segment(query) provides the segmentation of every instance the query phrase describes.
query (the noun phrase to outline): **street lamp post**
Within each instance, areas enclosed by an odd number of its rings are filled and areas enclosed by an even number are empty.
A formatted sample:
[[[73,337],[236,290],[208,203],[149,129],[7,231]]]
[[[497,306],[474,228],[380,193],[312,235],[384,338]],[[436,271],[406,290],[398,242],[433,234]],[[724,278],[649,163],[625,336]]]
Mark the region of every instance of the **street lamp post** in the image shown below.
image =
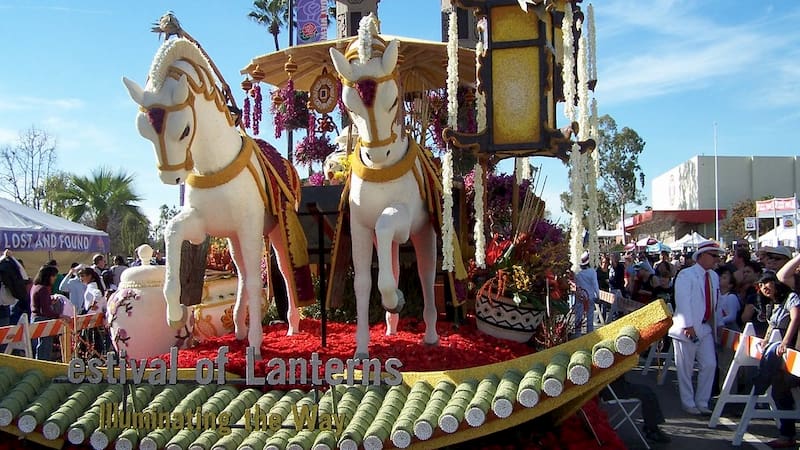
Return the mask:
[[[713,125],[714,133],[714,173],[715,195],[715,238],[718,243],[720,241],[719,226],[719,200],[718,177],[718,168],[717,145],[717,124],[715,121]]]

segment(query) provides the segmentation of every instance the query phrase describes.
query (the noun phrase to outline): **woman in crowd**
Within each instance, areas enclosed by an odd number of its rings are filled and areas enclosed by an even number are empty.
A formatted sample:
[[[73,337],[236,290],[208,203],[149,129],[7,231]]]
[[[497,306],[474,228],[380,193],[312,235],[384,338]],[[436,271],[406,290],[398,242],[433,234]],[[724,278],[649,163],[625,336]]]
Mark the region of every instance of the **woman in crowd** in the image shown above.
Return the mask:
[[[31,305],[32,321],[36,322],[62,318],[63,305],[60,304],[60,298],[53,295],[53,284],[58,274],[58,269],[53,266],[42,266],[35,277],[31,291]],[[36,359],[45,360],[52,360],[52,356],[54,336],[46,336],[38,339],[36,350]]]
[[[769,304],[768,303],[769,299],[760,294],[757,281],[761,273],[761,267],[758,262],[750,261],[742,270],[741,282],[739,286],[739,291],[742,296],[743,309],[740,316],[742,330],[747,323],[752,323],[757,337],[764,337],[768,325],[767,321],[769,316],[768,311]]]
[[[718,317],[717,326],[739,331],[738,321],[740,305],[738,296],[736,293],[736,283],[733,272],[730,266],[725,265],[717,268],[716,271],[719,277],[720,291],[717,307],[717,311]]]
[[[760,395],[764,393],[768,387],[772,385],[772,396],[779,410],[792,410],[794,406],[794,401],[791,390],[797,383],[797,379],[786,371],[783,358],[788,349],[797,349],[798,328],[800,330],[800,297],[787,286],[779,281],[776,275],[772,272],[767,272],[759,279],[758,286],[763,296],[768,298],[775,304],[769,320],[769,327],[766,334],[767,340],[774,329],[781,332],[782,340],[768,344],[764,341],[762,349],[763,353],[759,366],[759,370],[753,381],[753,394]],[[771,448],[796,448],[795,433],[795,419],[781,419],[779,427],[780,437],[768,443]]]
[[[105,313],[106,307],[106,300],[100,277],[94,269],[90,267],[84,267],[78,272],[78,276],[86,288],[84,296],[84,311],[89,314]],[[106,334],[95,328],[88,333],[88,337],[94,348],[94,350],[101,354],[105,353],[107,347],[105,335]]]

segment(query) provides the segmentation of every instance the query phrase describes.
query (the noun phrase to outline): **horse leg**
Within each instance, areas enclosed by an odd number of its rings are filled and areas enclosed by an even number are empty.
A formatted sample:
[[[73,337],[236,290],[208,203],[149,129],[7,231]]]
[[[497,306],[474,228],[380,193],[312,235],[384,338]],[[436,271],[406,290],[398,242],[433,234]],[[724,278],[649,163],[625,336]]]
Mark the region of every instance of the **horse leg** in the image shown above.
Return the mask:
[[[391,336],[396,335],[399,321],[399,313],[395,313],[386,311],[385,315],[386,331],[386,336]],[[393,275],[396,283],[399,283],[399,244],[395,242],[392,247]]]
[[[246,324],[247,310],[245,307],[245,303],[241,301],[244,290],[245,291],[243,274],[239,270],[237,281],[237,295],[233,310],[233,318],[236,340],[243,340],[247,335],[248,330]],[[228,248],[232,258],[238,269],[238,249],[241,247],[238,238],[228,237]]]
[[[378,257],[378,288],[381,294],[383,308],[394,314],[402,309],[404,302],[403,294],[397,289],[398,283],[395,272],[395,261],[393,257],[398,256],[393,250],[395,246],[408,240],[410,233],[410,215],[405,205],[393,205],[385,209],[377,220],[375,228],[376,245]]]
[[[371,275],[372,257],[373,253],[372,230],[364,227],[351,218],[351,229],[352,259],[354,270],[354,289],[356,300],[357,313],[356,350],[354,360],[368,359],[369,331],[369,308],[370,294],[372,282]]]
[[[423,317],[426,327],[423,343],[430,345],[438,345],[439,339],[436,328],[437,313],[435,303],[434,284],[436,272],[437,254],[437,244],[435,231],[432,225],[426,223],[417,233],[411,236],[417,259],[418,273],[420,280],[423,293],[424,303]]]
[[[163,290],[167,306],[166,311],[166,318],[169,326],[175,329],[181,329],[187,320],[186,307],[180,303],[181,284],[180,267],[182,242],[187,240],[194,244],[201,244],[205,238],[205,231],[204,224],[192,210],[183,210],[178,214],[167,224],[165,232],[166,252],[166,263],[165,282]]]
[[[248,341],[248,346],[254,348],[256,358],[261,359],[261,345],[263,338],[263,331],[261,326],[262,314],[262,296],[260,270],[260,260],[263,247],[263,237],[259,226],[257,233],[251,230],[241,231],[234,237],[229,238],[231,256],[236,265],[239,274],[237,298],[234,310],[236,337],[241,340],[247,333]],[[245,304],[249,315],[250,324],[248,328],[245,322]]]
[[[290,336],[299,332],[300,315],[297,306],[298,302],[296,289],[291,289],[287,280],[287,276],[292,273],[292,266],[288,243],[285,241],[283,232],[273,225],[268,232],[269,238],[272,243],[272,247],[275,251],[275,256],[282,275],[282,280],[271,279],[272,283],[281,282],[285,283],[289,304],[287,312],[288,330],[287,335]]]

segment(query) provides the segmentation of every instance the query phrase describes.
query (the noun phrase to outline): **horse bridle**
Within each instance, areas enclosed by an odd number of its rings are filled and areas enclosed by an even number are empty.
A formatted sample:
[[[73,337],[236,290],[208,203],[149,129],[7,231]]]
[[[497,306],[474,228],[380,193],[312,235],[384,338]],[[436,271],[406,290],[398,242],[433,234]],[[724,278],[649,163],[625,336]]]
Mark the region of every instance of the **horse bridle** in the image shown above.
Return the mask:
[[[189,87],[187,98],[183,102],[173,105],[154,104],[146,108],[140,107],[141,111],[146,114],[150,123],[154,128],[159,138],[159,160],[157,168],[161,171],[173,171],[183,169],[190,171],[194,168],[194,163],[192,158],[191,149],[196,132],[197,118],[194,103],[196,94],[202,94],[206,100],[213,100],[218,110],[224,113],[229,124],[233,126],[235,122],[221,94],[212,81],[211,76],[205,68],[190,60],[182,59],[192,67],[201,81],[197,82],[185,71],[177,67],[171,67],[167,76],[176,80],[180,80],[181,76],[185,76]],[[165,133],[168,114],[186,108],[191,108],[192,115],[191,134],[186,148],[184,160],[176,164],[169,164],[168,156],[166,152]],[[209,80],[212,88],[206,89],[205,80]]]
[[[158,136],[159,142],[159,159],[157,167],[159,171],[173,171],[183,169],[190,171],[194,168],[194,163],[192,158],[191,149],[196,131],[196,111],[194,105],[194,95],[192,91],[189,91],[186,100],[178,104],[170,105],[154,104],[147,108],[140,108],[141,111],[146,114],[150,123],[154,128]],[[192,115],[191,135],[186,148],[184,160],[176,164],[169,164],[165,140],[165,133],[168,114],[186,108],[187,106],[191,109]]]
[[[374,103],[378,86],[385,82],[393,80],[399,86],[397,71],[396,70],[389,74],[379,77],[362,77],[355,81],[352,81],[340,76],[343,85],[356,89],[368,113],[368,126],[371,136],[377,136],[378,132],[374,109],[375,107]],[[375,141],[367,141],[360,136],[358,139],[361,146],[367,148],[387,146],[395,142],[398,136],[392,128],[391,134],[388,138]],[[366,92],[367,86],[374,83],[374,91],[370,93]]]

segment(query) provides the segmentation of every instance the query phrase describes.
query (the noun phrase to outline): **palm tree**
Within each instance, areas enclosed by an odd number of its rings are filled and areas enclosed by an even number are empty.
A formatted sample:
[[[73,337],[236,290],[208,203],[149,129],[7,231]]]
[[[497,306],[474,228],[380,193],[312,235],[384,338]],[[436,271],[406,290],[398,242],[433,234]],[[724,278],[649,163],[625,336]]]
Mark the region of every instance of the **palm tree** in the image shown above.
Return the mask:
[[[260,24],[268,27],[269,33],[273,35],[274,40],[275,50],[279,51],[279,45],[278,36],[281,29],[288,23],[289,13],[288,0],[254,0],[252,11],[247,15],[250,19]]]
[[[70,184],[65,191],[58,194],[57,198],[68,204],[65,211],[68,219],[81,222],[103,231],[107,231],[111,220],[124,220],[131,218],[147,226],[148,222],[146,217],[135,203],[141,201],[141,197],[133,192],[132,185],[134,180],[132,176],[121,172],[116,174],[112,173],[110,169],[101,168],[92,172],[91,177],[72,175]]]

